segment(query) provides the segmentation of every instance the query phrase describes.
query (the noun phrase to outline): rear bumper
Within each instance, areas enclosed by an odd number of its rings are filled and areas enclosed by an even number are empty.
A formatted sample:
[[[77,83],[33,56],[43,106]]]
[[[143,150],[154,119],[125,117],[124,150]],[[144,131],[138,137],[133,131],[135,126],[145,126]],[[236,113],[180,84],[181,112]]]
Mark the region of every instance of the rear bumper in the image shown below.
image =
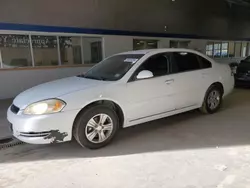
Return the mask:
[[[250,80],[243,80],[236,78],[235,79],[235,86],[240,87],[250,87]]]
[[[31,116],[30,115],[14,114],[9,107],[7,114],[7,119],[11,124],[11,128],[13,132],[13,136],[22,141],[27,143],[36,144],[47,144],[54,143],[63,142],[71,140],[72,136],[72,131],[73,123],[78,111],[71,111],[52,114]]]

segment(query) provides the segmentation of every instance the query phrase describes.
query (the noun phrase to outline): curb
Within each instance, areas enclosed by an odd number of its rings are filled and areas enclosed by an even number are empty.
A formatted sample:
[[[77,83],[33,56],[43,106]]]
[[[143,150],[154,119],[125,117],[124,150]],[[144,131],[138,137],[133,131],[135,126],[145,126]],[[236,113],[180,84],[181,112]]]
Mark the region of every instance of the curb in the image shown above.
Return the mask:
[[[5,137],[0,139],[0,150],[6,149],[12,147],[23,144],[25,143],[11,136],[9,137]]]

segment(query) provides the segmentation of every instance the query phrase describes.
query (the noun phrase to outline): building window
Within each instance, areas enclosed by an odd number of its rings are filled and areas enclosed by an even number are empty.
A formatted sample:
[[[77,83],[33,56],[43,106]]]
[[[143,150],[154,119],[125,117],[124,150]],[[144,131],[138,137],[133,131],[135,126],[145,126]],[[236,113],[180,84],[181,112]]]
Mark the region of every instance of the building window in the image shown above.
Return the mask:
[[[227,42],[222,42],[221,49],[221,57],[228,57],[228,53],[229,43]]]
[[[82,59],[81,42],[81,37],[59,37],[60,53],[61,64],[63,65],[67,65],[82,64]]]
[[[32,60],[31,56],[29,40],[29,36],[27,35],[9,35],[1,34],[0,37],[0,60],[1,68],[12,68],[25,67],[32,66]]]
[[[221,57],[221,43],[214,43],[213,56],[216,57]]]
[[[172,39],[169,43],[170,48],[178,48],[178,41],[173,41]]]
[[[208,42],[206,46],[206,55],[217,58],[220,57],[244,57],[248,56],[248,43],[246,42]]]
[[[206,55],[217,58],[224,57],[228,57],[228,53],[229,43],[227,42],[208,42],[206,46]]]
[[[152,40],[138,39],[134,39],[133,42],[133,49],[135,50],[150,49],[154,49],[158,48],[158,41],[156,40]]]
[[[170,48],[188,48],[190,43],[190,41],[185,41],[171,40],[170,43]]]
[[[211,42],[207,44],[206,47],[206,55],[209,56],[213,56],[213,42],[212,44]]]
[[[30,67],[50,66],[67,65],[77,65],[85,63],[86,64],[92,64],[100,62],[103,58],[102,42],[102,38],[98,37],[66,36],[58,36],[36,35],[32,35],[0,34],[0,68],[7,68]]]
[[[92,64],[100,62],[103,58],[102,51],[102,38],[98,38],[94,37],[92,38],[88,37],[84,37],[82,38],[83,54],[84,64]]]
[[[35,36],[31,36],[32,42],[33,51],[34,61],[35,66],[54,66],[59,64],[58,57],[58,50],[57,37],[55,36],[49,36],[37,35]]]

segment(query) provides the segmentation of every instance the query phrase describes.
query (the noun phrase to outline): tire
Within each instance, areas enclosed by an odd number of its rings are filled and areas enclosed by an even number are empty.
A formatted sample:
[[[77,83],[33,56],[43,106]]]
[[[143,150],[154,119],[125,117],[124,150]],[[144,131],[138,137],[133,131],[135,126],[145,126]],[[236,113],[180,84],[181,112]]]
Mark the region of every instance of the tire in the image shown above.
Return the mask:
[[[76,120],[74,124],[73,133],[73,135],[77,142],[83,147],[85,147],[91,149],[98,149],[103,147],[109,144],[115,136],[117,134],[119,127],[119,120],[117,115],[116,112],[109,107],[104,105],[96,105],[89,108],[82,112],[81,113]]]
[[[212,85],[207,91],[201,108],[200,109],[203,113],[208,114],[212,114],[216,112],[220,109],[222,102],[222,100],[223,92],[221,88],[215,85]],[[214,96],[212,100],[211,97],[213,96]],[[210,104],[213,103],[214,105]]]

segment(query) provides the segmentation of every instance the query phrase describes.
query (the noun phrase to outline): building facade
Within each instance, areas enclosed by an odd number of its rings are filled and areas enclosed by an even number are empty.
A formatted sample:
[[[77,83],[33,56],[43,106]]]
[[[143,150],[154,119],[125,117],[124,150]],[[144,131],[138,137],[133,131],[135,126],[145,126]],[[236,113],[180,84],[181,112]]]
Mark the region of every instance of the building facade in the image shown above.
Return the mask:
[[[25,0],[18,4],[13,0],[4,1],[0,2],[0,99],[12,98],[24,90],[41,83],[65,77],[72,76],[85,72],[92,66],[107,57],[116,53],[133,50],[152,48],[169,48],[178,47],[195,49],[212,57],[223,63],[237,61],[249,55],[249,44],[250,36],[247,30],[247,16],[240,17],[234,16],[238,19],[242,19],[237,29],[232,29],[233,21],[231,13],[229,14],[227,4],[223,1],[216,1],[219,8],[215,8],[212,12],[207,10],[206,6],[211,6],[205,1],[190,0],[182,2],[178,1],[150,1],[142,3],[138,1],[128,1],[120,2],[113,0],[107,2],[98,0],[89,1],[85,0],[63,1],[56,0],[52,1],[37,1]]]

